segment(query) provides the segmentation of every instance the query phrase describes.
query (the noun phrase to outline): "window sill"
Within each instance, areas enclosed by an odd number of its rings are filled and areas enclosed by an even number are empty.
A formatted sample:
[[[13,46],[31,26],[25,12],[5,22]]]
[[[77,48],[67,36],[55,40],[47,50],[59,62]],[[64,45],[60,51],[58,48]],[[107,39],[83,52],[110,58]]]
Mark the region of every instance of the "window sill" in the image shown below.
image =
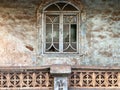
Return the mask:
[[[40,55],[41,57],[41,55],[45,57],[78,57],[82,56],[78,53],[76,52],[74,53],[44,53]]]

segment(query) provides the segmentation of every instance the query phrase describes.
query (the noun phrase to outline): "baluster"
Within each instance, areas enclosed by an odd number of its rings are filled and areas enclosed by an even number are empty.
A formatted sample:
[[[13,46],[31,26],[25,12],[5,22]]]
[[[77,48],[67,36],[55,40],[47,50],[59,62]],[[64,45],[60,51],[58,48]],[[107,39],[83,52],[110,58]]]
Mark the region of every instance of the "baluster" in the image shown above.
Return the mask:
[[[120,71],[118,74],[117,82],[118,80],[118,87],[120,87]]]
[[[95,86],[95,82],[96,84],[95,77],[95,72],[93,72],[92,77],[92,82],[94,88]]]
[[[108,72],[105,72],[105,87],[108,87]]]
[[[23,85],[23,74],[21,72],[19,78],[20,76],[20,86],[22,89]]]
[[[35,71],[32,75],[32,84],[34,88],[36,84],[36,76]]]
[[[80,78],[80,82],[79,80],[80,83],[81,88],[82,87],[83,81],[83,77],[82,72],[80,72],[79,76]]]
[[[46,82],[46,87],[50,86],[49,85],[49,76],[47,71],[45,76]]]
[[[7,76],[7,87],[11,86],[10,85],[10,73],[7,73],[6,78]]]

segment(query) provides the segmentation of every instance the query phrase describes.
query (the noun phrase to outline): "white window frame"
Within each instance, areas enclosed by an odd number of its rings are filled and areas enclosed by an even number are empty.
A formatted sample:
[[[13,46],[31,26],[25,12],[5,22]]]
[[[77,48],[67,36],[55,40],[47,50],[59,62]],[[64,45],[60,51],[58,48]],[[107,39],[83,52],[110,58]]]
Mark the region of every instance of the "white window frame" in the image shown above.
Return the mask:
[[[47,54],[54,53],[52,54],[57,53],[64,53],[62,54],[67,53],[76,53],[74,54],[78,53],[77,54],[80,52],[79,49],[79,40],[80,42],[79,37],[80,22],[80,11],[43,11],[42,18],[42,27],[43,25],[42,31],[42,35],[43,41],[42,39],[43,47],[42,45],[43,49],[43,54]],[[64,23],[63,22],[63,18],[64,14],[68,14],[69,15],[74,14],[75,15],[76,13],[77,17],[77,20],[78,18],[77,22],[76,26],[77,25],[76,35],[77,35],[76,41],[77,45],[76,44],[77,49],[76,47],[76,52],[64,52],[63,49],[63,27]],[[59,28],[59,52],[46,52],[46,14],[49,14],[47,15],[51,14],[55,15],[55,14],[59,15],[60,19]],[[76,8],[73,4],[72,6],[74,6]],[[52,5],[51,3],[50,5]]]

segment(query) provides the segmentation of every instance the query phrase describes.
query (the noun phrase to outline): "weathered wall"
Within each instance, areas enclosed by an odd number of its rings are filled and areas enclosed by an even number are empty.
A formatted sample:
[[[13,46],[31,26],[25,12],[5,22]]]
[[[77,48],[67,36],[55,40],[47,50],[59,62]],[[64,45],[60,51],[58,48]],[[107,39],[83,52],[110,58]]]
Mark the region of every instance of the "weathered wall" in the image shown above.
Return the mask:
[[[89,59],[86,61],[85,62],[83,61],[85,64],[87,61],[87,64],[92,63],[90,64],[97,65],[109,66],[113,65],[116,66],[120,65],[120,32],[120,1],[118,0],[86,0],[87,10],[87,20],[86,24],[87,28],[86,35],[87,39],[91,39],[92,40],[87,40],[88,45],[93,49],[89,52],[93,54],[91,54],[91,59]],[[90,42],[90,46],[89,44]]]
[[[36,10],[41,2],[39,1],[41,0],[0,0],[0,66],[30,66],[39,65],[60,64],[69,64],[74,65],[95,66],[120,66],[120,44],[119,46],[120,40],[120,1],[118,0],[81,0],[84,5],[86,10],[85,9],[86,15],[82,18],[86,18],[81,24],[81,35],[80,39],[82,43],[81,55],[72,55],[74,56],[68,55],[44,55],[38,54],[39,49],[38,47],[38,28],[36,24],[37,20],[36,19]],[[41,45],[40,41],[39,45]]]
[[[7,65],[33,65],[34,61],[36,44],[36,36],[37,32],[36,25],[36,19],[35,15],[36,7],[37,7],[36,5],[40,2],[34,2],[34,0],[0,0],[0,65],[6,66]]]

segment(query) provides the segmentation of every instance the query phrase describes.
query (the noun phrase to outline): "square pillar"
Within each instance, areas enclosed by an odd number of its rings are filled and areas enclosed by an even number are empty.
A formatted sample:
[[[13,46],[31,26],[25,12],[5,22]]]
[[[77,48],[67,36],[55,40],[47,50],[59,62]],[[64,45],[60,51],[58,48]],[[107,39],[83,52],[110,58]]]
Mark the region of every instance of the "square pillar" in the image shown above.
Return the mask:
[[[68,79],[67,77],[62,77],[58,76],[60,77],[54,77],[54,90],[68,90],[68,81],[67,83]]]
[[[50,72],[54,77],[54,90],[68,90],[68,76],[71,72],[71,67],[67,65],[52,65],[50,68]]]

